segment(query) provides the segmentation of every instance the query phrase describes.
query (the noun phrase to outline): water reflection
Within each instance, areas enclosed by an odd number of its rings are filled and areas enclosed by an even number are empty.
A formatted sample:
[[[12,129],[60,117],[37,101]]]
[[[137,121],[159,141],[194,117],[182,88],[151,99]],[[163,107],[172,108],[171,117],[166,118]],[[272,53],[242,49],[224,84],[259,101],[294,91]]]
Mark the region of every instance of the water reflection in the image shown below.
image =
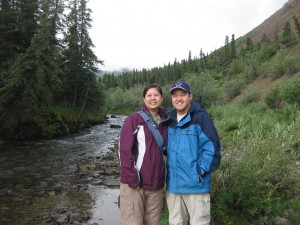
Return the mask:
[[[91,191],[92,198],[96,200],[95,204],[92,210],[93,217],[94,218],[89,221],[91,222],[95,222],[102,225],[116,225],[121,224],[120,213],[120,211],[118,207],[117,202],[119,194],[119,189],[104,189],[100,187],[95,186],[90,189]]]

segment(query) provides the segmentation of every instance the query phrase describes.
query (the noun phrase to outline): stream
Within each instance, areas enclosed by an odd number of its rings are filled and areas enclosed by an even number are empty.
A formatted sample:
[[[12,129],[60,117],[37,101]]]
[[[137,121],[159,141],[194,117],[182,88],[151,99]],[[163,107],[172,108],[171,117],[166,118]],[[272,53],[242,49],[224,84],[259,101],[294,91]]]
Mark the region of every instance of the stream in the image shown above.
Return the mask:
[[[0,225],[13,225],[70,224],[71,222],[88,225],[120,225],[120,213],[117,203],[119,192],[119,172],[116,147],[121,126],[126,117],[117,115],[115,118],[110,116],[107,123],[94,126],[79,133],[68,137],[50,140],[7,143],[0,145]]]

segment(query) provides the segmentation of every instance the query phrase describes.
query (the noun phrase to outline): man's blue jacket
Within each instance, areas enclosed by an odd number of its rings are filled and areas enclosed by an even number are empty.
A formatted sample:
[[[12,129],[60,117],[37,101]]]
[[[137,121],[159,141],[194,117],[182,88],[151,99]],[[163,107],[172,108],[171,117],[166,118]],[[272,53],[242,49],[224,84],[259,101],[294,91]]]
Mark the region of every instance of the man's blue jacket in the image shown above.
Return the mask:
[[[191,106],[187,114],[177,123],[177,113],[174,108],[169,114],[171,118],[168,128],[167,166],[167,191],[174,193],[187,193],[191,194],[202,193],[206,193],[210,192],[210,183],[211,173],[219,168],[221,157],[221,146],[218,134],[213,122],[203,107],[198,102],[192,102]]]

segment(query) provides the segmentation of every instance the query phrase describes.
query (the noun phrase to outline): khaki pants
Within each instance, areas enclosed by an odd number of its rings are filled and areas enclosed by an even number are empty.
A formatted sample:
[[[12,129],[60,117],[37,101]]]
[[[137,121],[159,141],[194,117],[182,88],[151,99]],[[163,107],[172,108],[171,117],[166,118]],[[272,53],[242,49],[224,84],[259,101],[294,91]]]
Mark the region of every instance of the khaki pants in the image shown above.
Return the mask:
[[[166,197],[167,204],[169,212],[169,225],[185,225],[189,224],[192,225],[209,225],[211,217],[210,214],[210,193],[196,194],[176,194],[167,192]]]
[[[140,188],[137,190],[131,188],[126,184],[120,183],[120,201],[121,217],[122,225],[159,225],[160,218],[160,214],[162,210],[163,204],[163,189],[156,191],[150,191]]]

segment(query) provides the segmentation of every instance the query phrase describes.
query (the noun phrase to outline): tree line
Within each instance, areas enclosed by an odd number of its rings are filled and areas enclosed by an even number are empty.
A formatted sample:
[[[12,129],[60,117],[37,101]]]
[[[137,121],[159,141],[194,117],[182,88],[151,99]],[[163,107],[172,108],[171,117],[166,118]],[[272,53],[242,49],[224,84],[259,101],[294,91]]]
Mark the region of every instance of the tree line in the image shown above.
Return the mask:
[[[228,36],[225,37],[224,45],[214,51],[207,53],[203,53],[202,48],[198,55],[192,58],[191,50],[188,53],[187,59],[183,59],[179,63],[176,58],[172,64],[170,62],[162,67],[156,67],[148,69],[136,70],[123,72],[120,76],[113,73],[106,73],[100,78],[100,82],[104,84],[106,89],[119,87],[123,89],[128,89],[137,85],[143,85],[154,82],[164,85],[182,78],[186,73],[197,73],[199,74],[208,71],[214,71],[217,73],[222,72],[225,76],[228,75],[226,68],[235,60],[247,57],[247,54],[250,54],[256,51],[261,51],[262,59],[264,61],[268,60],[273,55],[281,48],[289,47],[295,44],[296,39],[300,32],[300,27],[298,19],[295,17],[293,18],[295,30],[294,33],[290,22],[287,21],[282,31],[276,35],[275,40],[270,39],[264,34],[258,43],[253,43],[250,37],[245,37],[245,41],[243,38],[237,44],[236,42],[234,33],[232,34],[230,42]]]
[[[206,107],[227,103],[240,94],[245,86],[259,76],[270,76],[277,78],[286,73],[292,74],[297,71],[297,59],[289,54],[289,49],[295,48],[299,42],[299,36],[300,32],[298,19],[294,16],[293,23],[287,21],[283,28],[272,39],[263,34],[260,40],[255,43],[250,37],[244,36],[236,40],[233,34],[230,41],[228,36],[225,37],[225,41],[223,46],[209,54],[204,54],[201,49],[199,55],[193,58],[190,50],[187,59],[184,59],[179,62],[175,59],[173,64],[169,63],[161,67],[156,67],[149,69],[136,70],[124,72],[120,75],[105,73],[99,80],[105,88],[108,94],[107,98],[110,104],[107,108],[114,112],[116,111],[121,113],[128,108],[137,110],[140,106],[142,89],[148,83],[157,83],[162,86],[164,93],[168,93],[169,85],[178,79],[184,79],[190,83],[193,91],[193,99],[200,102]],[[165,99],[163,106],[167,109],[171,107],[169,96],[165,94]],[[272,62],[272,70],[265,70],[264,65]],[[267,75],[265,71],[269,71]]]

